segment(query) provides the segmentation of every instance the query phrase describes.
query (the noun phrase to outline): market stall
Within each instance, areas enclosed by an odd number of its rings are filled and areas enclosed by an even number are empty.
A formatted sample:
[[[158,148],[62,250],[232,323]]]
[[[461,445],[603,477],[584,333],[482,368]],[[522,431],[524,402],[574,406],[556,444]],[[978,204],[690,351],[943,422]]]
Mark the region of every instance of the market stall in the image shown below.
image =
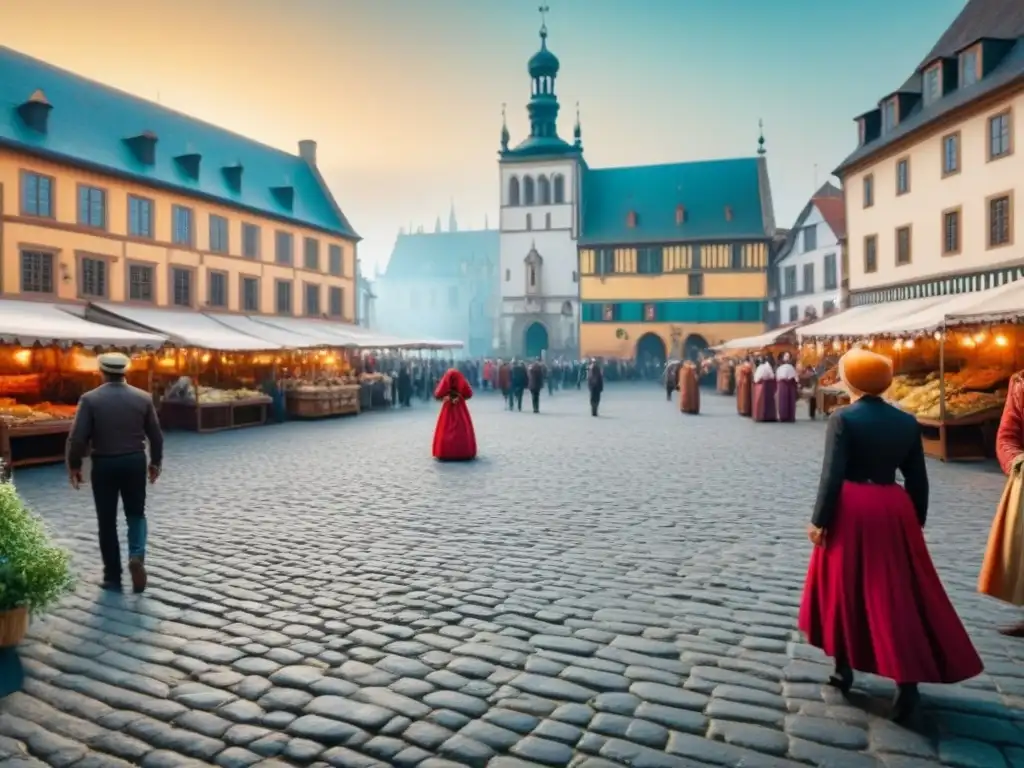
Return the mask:
[[[736,364],[746,357],[761,354],[770,354],[777,359],[787,352],[795,353],[797,348],[796,325],[787,325],[756,336],[733,339],[711,348],[715,356],[714,361],[716,369],[716,390],[721,394],[730,396],[734,394],[736,385]]]
[[[51,304],[0,299],[0,455],[5,469],[62,461],[78,398],[101,382],[95,353],[115,349],[127,351],[159,348],[167,342],[161,334],[133,332],[93,323]]]
[[[117,305],[91,304],[86,308],[85,319],[116,327],[159,333],[178,349],[157,359],[152,391],[164,429],[210,432],[267,424],[272,397],[264,392],[264,382],[274,380],[275,354],[282,351],[282,345],[235,330],[202,313]]]

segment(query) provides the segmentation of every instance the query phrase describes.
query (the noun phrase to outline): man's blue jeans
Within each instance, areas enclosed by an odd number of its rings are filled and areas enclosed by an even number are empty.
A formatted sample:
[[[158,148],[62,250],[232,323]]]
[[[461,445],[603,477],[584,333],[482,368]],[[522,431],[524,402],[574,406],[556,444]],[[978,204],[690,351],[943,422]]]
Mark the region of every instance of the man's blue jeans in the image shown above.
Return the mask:
[[[112,582],[120,580],[122,571],[120,545],[117,532],[118,501],[122,501],[128,528],[129,557],[145,557],[148,528],[145,512],[148,476],[148,460],[144,452],[118,456],[92,456],[91,482],[97,516],[99,543],[104,566],[104,580]]]

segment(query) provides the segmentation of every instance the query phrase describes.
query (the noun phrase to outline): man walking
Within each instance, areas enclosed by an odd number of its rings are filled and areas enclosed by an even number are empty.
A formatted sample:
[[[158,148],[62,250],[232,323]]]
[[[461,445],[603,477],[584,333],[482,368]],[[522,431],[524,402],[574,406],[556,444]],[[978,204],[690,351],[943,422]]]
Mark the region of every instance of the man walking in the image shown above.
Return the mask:
[[[513,360],[511,376],[512,390],[512,397],[517,411],[522,411],[522,406],[523,395],[528,383],[528,375],[527,368],[524,362],[516,358]],[[510,401],[510,411],[512,403]]]
[[[87,453],[91,454],[92,466],[90,479],[97,516],[99,544],[104,567],[103,588],[121,590],[121,553],[117,530],[118,500],[122,500],[128,529],[129,567],[134,593],[143,593],[147,583],[145,564],[147,525],[145,511],[147,474],[149,483],[155,483],[160,474],[163,455],[163,439],[152,397],[144,391],[127,384],[124,378],[130,359],[119,353],[101,354],[97,362],[105,383],[81,397],[67,444],[67,464],[71,486],[77,490],[83,481],[82,464]],[[150,455],[147,463],[146,446],[148,438]]]
[[[545,375],[543,364],[539,361],[535,361],[528,367],[528,388],[530,392],[533,411],[535,413],[539,413],[539,409],[540,395],[543,387]]]

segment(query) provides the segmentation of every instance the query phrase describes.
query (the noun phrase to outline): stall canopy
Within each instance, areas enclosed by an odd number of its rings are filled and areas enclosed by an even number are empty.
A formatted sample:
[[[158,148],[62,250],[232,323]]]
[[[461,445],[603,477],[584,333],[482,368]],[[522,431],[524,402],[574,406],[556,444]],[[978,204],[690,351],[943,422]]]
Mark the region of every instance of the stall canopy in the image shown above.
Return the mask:
[[[94,303],[87,306],[85,316],[87,320],[121,328],[154,332],[164,335],[173,343],[180,346],[194,347],[222,351],[264,351],[280,349],[282,345],[237,331],[202,313]]]
[[[332,342],[297,333],[264,323],[260,323],[248,316],[217,314],[208,314],[207,316],[230,329],[254,338],[289,349],[309,349],[333,346],[343,346]]]
[[[716,351],[756,350],[782,343],[794,332],[794,326],[784,326],[757,336],[732,339],[712,348]]]
[[[948,324],[953,324],[950,320],[958,315],[984,311],[989,306],[1000,301],[1005,296],[1016,294],[1018,308],[1024,308],[1021,302],[1022,295],[1014,290],[1016,283],[1010,283],[983,291],[944,296],[939,300],[915,311],[902,313],[881,324],[874,332],[878,334],[901,334],[924,333],[936,331]]]
[[[971,306],[955,308],[949,312],[945,318],[947,325],[959,325],[979,323],[989,323],[1012,322],[1024,316],[1024,280],[1019,280],[996,289],[998,293],[976,301]],[[977,297],[982,294],[973,294]]]
[[[886,330],[897,318],[906,317],[948,300],[949,296],[938,296],[854,307],[802,327],[797,330],[798,335],[803,339],[842,337],[862,337],[880,333],[895,332]]]
[[[30,346],[37,343],[45,345],[54,344],[65,346],[79,344],[89,347],[155,348],[163,346],[168,340],[160,334],[120,329],[92,322],[51,304],[10,300],[0,300],[0,342]]]
[[[319,339],[321,344],[362,349],[438,349],[459,348],[463,346],[461,342],[420,340],[411,340],[377,334],[362,327],[315,319],[253,316],[251,319],[257,324],[269,325],[288,332],[311,338]]]

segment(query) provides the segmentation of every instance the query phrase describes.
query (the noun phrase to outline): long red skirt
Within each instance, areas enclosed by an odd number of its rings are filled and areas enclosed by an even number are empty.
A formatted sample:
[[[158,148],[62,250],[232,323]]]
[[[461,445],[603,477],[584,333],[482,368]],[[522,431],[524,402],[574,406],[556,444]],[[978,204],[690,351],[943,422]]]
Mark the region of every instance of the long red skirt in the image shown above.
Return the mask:
[[[753,420],[759,422],[776,422],[776,380],[769,379],[753,384]]]
[[[476,458],[477,448],[473,423],[467,406],[464,400],[454,402],[444,399],[436,426],[433,441],[433,458],[444,461],[468,461]]]
[[[790,379],[785,380],[777,380],[778,422],[794,422],[796,417],[796,408],[798,397],[798,384],[796,380]]]
[[[852,669],[889,678],[898,683],[954,683],[979,675],[984,667],[946,593],[933,564],[911,500],[901,486],[848,483],[843,484],[835,516],[822,547],[815,547],[811,556],[799,617],[799,627],[810,643],[833,657],[844,660]]]

